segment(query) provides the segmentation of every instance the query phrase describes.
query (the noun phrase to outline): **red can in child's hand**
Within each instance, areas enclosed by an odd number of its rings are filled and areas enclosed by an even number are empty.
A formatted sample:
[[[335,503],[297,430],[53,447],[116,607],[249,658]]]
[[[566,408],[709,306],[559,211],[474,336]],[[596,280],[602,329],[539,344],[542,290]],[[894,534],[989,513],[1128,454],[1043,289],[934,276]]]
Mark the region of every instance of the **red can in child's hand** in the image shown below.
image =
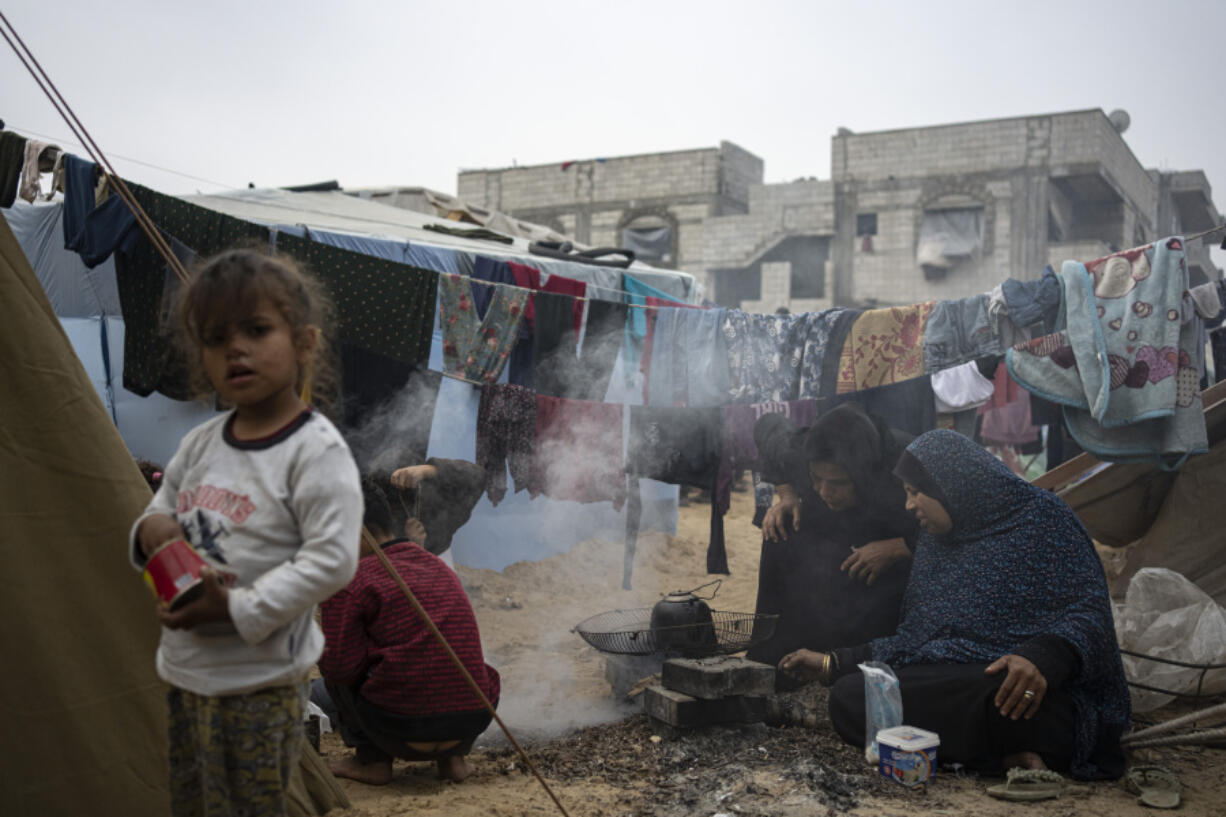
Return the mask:
[[[182,539],[175,539],[161,545],[149,558],[143,577],[155,596],[173,611],[199,597],[204,590],[200,570],[208,564],[188,542]]]

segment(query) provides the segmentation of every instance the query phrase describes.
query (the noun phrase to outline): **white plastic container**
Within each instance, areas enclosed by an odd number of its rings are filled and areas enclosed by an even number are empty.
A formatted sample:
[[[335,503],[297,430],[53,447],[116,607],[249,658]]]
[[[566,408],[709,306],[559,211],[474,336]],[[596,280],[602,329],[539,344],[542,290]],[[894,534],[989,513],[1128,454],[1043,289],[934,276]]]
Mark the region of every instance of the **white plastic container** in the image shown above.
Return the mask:
[[[881,730],[876,734],[879,747],[879,770],[882,775],[906,787],[914,787],[928,783],[934,778],[937,766],[937,754],[940,741],[936,733],[913,727],[904,725]]]

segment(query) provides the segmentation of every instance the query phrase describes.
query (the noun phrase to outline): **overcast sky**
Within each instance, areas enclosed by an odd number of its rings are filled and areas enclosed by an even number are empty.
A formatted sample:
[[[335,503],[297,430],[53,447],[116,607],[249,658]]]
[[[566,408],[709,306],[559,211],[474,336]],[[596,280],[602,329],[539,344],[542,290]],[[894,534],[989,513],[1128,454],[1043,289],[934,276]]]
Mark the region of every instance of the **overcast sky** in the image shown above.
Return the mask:
[[[447,0],[424,2],[223,0],[191,1],[6,0],[2,9],[122,174],[171,194],[338,179],[343,186],[420,185],[454,193],[457,170],[714,146],[728,139],[764,158],[767,182],[830,174],[830,138],[840,126],[867,131],[1098,107],[1126,109],[1133,120],[1126,139],[1145,167],[1205,170],[1211,183],[1226,192],[1226,118],[1219,84],[1225,77],[1226,3],[1216,0],[1053,2],[784,2],[772,0],[623,2]],[[55,136],[71,151],[70,132],[7,47],[0,43],[0,118],[18,132]],[[118,157],[126,157],[197,178],[165,173]]]

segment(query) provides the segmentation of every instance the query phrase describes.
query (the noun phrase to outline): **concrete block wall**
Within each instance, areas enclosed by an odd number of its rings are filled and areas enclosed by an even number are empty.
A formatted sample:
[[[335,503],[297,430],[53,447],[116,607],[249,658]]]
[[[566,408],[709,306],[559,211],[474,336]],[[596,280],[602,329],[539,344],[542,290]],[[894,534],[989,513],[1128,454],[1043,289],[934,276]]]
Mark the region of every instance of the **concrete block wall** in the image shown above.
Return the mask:
[[[726,163],[722,147],[574,162],[563,170],[562,163],[496,169],[461,171],[457,179],[458,195],[465,200],[511,213],[580,204],[719,194],[721,169],[726,166],[740,174],[744,174],[746,161],[738,155]]]
[[[923,176],[980,172],[989,167],[1018,167],[1026,164],[1026,119],[1008,119],[991,121],[859,134],[840,134],[833,138],[833,175],[835,181],[896,178],[901,179]]]

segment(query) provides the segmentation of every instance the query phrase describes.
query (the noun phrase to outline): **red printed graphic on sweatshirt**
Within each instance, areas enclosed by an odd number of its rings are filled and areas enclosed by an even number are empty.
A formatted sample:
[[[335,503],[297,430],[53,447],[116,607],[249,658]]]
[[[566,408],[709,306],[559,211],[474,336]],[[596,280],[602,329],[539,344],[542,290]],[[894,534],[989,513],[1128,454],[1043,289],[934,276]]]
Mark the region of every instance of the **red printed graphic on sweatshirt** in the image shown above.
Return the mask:
[[[226,489],[203,484],[194,491],[184,490],[179,493],[176,512],[183,515],[194,508],[202,508],[220,513],[237,524],[242,524],[256,510],[256,506],[247,495],[239,495]]]

